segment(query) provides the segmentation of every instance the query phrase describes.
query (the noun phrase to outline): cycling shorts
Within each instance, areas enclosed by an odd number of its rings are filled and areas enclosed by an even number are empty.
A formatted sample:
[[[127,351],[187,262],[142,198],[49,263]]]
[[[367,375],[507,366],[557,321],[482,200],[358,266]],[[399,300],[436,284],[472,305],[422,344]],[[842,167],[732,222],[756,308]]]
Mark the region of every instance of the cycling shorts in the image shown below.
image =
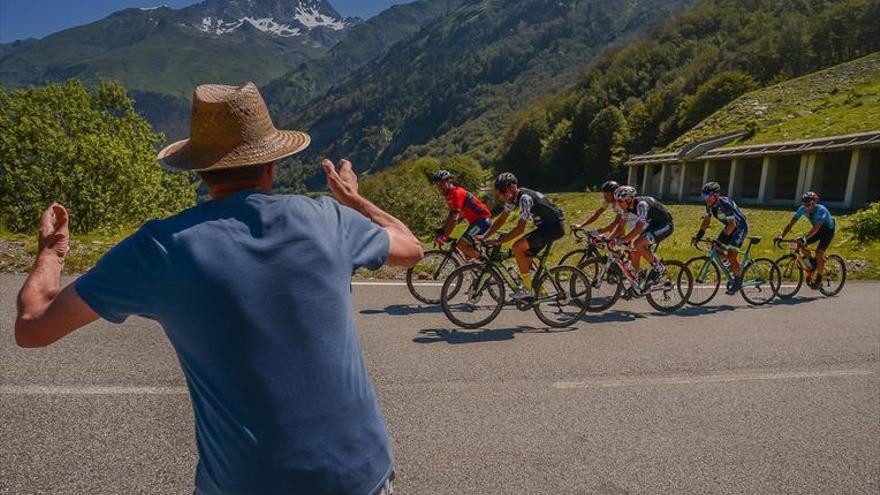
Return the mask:
[[[492,224],[489,219],[480,219],[472,223],[471,223],[462,235],[462,239],[472,241],[474,236],[478,235],[482,235],[486,233],[490,229]]]
[[[672,222],[658,222],[654,223],[650,223],[641,236],[647,238],[651,244],[658,244],[670,236],[674,230],[674,226]]]
[[[733,231],[730,235],[725,234],[723,229],[717,238],[717,242],[723,245],[737,248],[741,248],[748,234],[748,227],[739,227]]]
[[[808,245],[818,242],[817,251],[826,251],[835,235],[835,229],[831,228],[824,224],[817,233],[806,240]]]
[[[541,250],[551,243],[561,238],[565,235],[563,223],[553,223],[551,224],[544,224],[527,234],[524,238],[527,242],[529,247],[528,254],[533,257],[537,255]]]

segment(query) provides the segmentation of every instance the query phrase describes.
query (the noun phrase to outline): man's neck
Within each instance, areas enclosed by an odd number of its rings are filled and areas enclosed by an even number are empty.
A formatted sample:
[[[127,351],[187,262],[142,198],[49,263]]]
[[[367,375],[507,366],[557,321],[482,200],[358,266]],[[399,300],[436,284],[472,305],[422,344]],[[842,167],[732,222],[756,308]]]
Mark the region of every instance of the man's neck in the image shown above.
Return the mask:
[[[209,189],[209,194],[213,200],[222,199],[237,194],[242,191],[251,190],[257,190],[260,192],[267,194],[271,194],[271,189],[257,184],[250,184],[246,185],[239,185],[219,186]]]

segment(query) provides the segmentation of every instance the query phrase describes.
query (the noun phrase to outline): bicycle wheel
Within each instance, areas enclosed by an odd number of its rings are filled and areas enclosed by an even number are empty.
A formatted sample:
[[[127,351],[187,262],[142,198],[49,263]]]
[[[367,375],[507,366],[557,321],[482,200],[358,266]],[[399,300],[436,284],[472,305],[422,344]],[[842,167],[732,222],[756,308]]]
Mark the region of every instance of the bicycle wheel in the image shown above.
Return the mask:
[[[461,265],[458,256],[441,250],[426,251],[422,260],[414,266],[408,269],[406,273],[406,284],[411,294],[418,300],[426,304],[440,304],[440,293],[443,283],[451,273]]]
[[[845,283],[847,275],[847,271],[845,262],[843,258],[837,255],[826,256],[824,272],[819,291],[824,295],[829,297],[837,295],[842,289]]]
[[[675,311],[682,307],[690,298],[693,287],[693,279],[690,271],[682,262],[675,260],[669,260],[663,262],[666,268],[666,272],[662,278],[663,283],[649,290],[647,297],[649,304],[655,309],[662,312],[670,313]]]
[[[766,258],[753,259],[750,264],[744,267],[742,274],[743,280],[743,284],[740,292],[745,301],[756,306],[763,305],[769,302],[777,295],[781,282],[781,277],[779,269],[775,262]]]
[[[692,305],[697,306],[702,306],[708,303],[716,296],[721,284],[721,273],[716,263],[710,261],[709,257],[705,256],[690,259],[685,265],[691,273],[693,277],[693,288],[687,302]]]
[[[775,261],[779,269],[781,279],[777,294],[782,299],[789,299],[795,296],[800,289],[803,283],[804,274],[794,254],[790,254],[782,256]]]
[[[538,318],[546,325],[556,328],[568,327],[577,322],[584,315],[589,304],[590,294],[590,282],[581,270],[572,266],[556,266],[545,272],[535,284],[536,296],[539,300],[533,308]]]
[[[606,272],[607,261],[601,257],[594,257],[586,260],[580,268],[590,282],[591,290],[589,302],[586,309],[591,312],[602,312],[612,307],[620,297],[623,291],[622,282],[622,278],[618,273],[616,265],[612,265]]]
[[[559,262],[558,265],[562,265],[577,266],[585,261],[589,256],[586,249],[576,249],[564,255]]]
[[[443,311],[449,320],[460,327],[473,329],[486,325],[495,319],[503,308],[505,291],[502,278],[496,271],[481,264],[470,264],[459,267],[448,276],[443,284],[441,292],[441,303]]]

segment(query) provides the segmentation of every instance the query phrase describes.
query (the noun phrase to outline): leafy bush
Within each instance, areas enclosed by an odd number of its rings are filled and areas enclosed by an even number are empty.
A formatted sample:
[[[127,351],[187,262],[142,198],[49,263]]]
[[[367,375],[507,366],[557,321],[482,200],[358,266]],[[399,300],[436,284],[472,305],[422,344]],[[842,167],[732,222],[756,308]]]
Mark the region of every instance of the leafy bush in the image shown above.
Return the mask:
[[[0,216],[9,230],[19,232],[34,231],[42,211],[55,200],[66,205],[71,213],[71,230],[78,234],[98,229],[116,231],[133,227],[151,218],[165,216],[195,203],[195,195],[188,175],[164,173],[155,159],[156,147],[162,140],[161,135],[153,133],[148,123],[134,111],[133,102],[120,84],[102,81],[96,89],[88,89],[79,82],[71,82],[6,92],[0,88]]]
[[[880,240],[880,202],[874,202],[866,208],[852,215],[848,220],[848,225],[843,229],[850,233],[858,240],[862,242],[875,241]]]
[[[423,158],[403,163],[399,166],[365,178],[361,182],[361,192],[366,197],[407,224],[416,235],[426,237],[441,225],[448,212],[445,202],[429,181],[430,176],[440,169],[447,169],[455,175],[455,183],[477,194],[486,174],[475,160],[462,157],[454,157],[450,159],[440,160],[433,158]]]

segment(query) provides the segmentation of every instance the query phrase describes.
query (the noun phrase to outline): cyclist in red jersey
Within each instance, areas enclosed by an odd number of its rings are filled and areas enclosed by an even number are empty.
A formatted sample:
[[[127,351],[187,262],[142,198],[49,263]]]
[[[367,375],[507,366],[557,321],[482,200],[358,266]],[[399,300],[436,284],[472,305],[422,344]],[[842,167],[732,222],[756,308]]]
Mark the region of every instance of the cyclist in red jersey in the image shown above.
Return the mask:
[[[453,175],[445,170],[439,170],[431,179],[438,191],[445,199],[449,207],[449,213],[443,226],[437,230],[435,240],[440,244],[444,244],[459,221],[463,218],[469,222],[469,226],[459,241],[458,248],[469,259],[476,259],[480,257],[472,245],[472,238],[476,235],[481,235],[487,232],[491,226],[490,218],[491,214],[489,208],[472,193],[461,187],[453,185]]]

